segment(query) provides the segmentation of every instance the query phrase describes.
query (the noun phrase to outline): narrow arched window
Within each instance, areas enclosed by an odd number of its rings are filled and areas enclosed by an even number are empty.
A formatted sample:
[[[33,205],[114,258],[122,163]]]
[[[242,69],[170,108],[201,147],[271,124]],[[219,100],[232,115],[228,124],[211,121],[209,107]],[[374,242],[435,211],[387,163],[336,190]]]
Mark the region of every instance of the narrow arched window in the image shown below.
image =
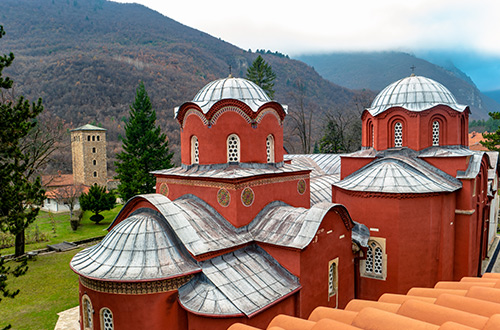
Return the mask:
[[[192,136],[191,141],[191,164],[199,164],[199,142],[197,137],[196,136]]]
[[[91,141],[91,136],[89,134],[87,137],[88,141]]]
[[[432,145],[435,146],[439,146],[440,144],[440,125],[439,121],[433,121],[432,128]]]
[[[113,315],[110,309],[106,308],[102,308],[100,313],[101,325],[101,330],[114,330]]]
[[[94,171],[93,176],[96,177],[98,176],[96,171]]]
[[[371,121],[369,121],[367,127],[368,128],[367,135],[368,141],[367,146],[373,148],[374,146],[374,131],[373,122]]]
[[[96,149],[94,146],[92,149],[92,153],[96,153]]]
[[[275,143],[274,142],[274,138],[272,135],[268,135],[267,139],[266,140],[266,147],[267,159],[267,163],[274,163],[275,161],[275,157],[274,153],[275,148],[274,147]]]
[[[97,138],[97,141],[100,141],[100,136],[98,134],[96,138]]]
[[[386,273],[386,269],[385,244],[383,245],[376,239],[369,240],[366,254],[366,258],[364,261],[364,268],[365,269],[361,268],[362,276],[375,278],[380,279],[385,279]]]
[[[97,162],[94,158],[93,163],[93,165],[96,166]]]
[[[82,298],[82,308],[83,316],[82,321],[83,319],[84,330],[91,329],[93,329],[93,321],[92,323],[93,317],[93,310],[91,302],[89,297],[85,295]]]
[[[338,266],[339,258],[330,261],[329,264],[329,272],[328,276],[329,280],[328,289],[329,297],[333,296],[333,295],[337,294],[338,290]]]
[[[95,141],[95,136],[92,136],[92,141]]]
[[[235,134],[232,134],[228,137],[227,142],[227,156],[228,162],[232,163],[241,161],[240,160],[240,141],[239,137]]]
[[[394,126],[394,147],[402,147],[403,145],[403,124],[400,122],[396,122]]]

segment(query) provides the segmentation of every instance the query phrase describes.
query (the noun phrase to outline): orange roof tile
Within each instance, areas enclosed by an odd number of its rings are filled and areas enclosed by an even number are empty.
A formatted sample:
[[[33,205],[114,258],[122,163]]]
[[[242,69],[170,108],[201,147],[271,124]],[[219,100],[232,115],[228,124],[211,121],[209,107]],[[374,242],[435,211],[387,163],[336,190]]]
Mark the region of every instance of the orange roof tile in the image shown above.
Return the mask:
[[[435,288],[412,288],[407,295],[385,294],[380,297],[379,301],[370,301],[354,299],[347,305],[345,311],[326,307],[318,307],[310,315],[308,320],[282,315],[275,317],[269,325],[268,330],[308,330],[339,329],[352,330],[356,329],[383,330],[470,330],[474,329],[489,330],[500,330],[500,289],[490,287],[493,279],[499,278],[500,274],[486,274],[481,278],[464,278],[459,282],[442,282]],[[254,330],[256,329],[245,325],[232,325],[230,330]],[[463,288],[459,290],[437,288],[439,286]],[[394,312],[394,306],[399,307]]]
[[[480,141],[484,141],[483,133],[476,132],[472,132],[470,133],[469,134],[469,149],[473,150],[484,151],[488,151],[488,149],[483,146],[480,142]]]
[[[413,296],[398,294],[394,294],[386,293],[381,296],[381,297],[377,300],[381,302],[392,303],[401,304],[406,301],[411,299],[418,300],[430,303],[434,303],[436,299],[437,298],[425,297],[417,296]]]
[[[440,328],[438,326],[392,313],[374,308],[368,307],[361,310],[353,322],[352,325],[362,329],[379,330],[393,330],[397,329],[414,330],[436,330]]]
[[[451,321],[478,329],[484,327],[488,320],[488,318],[474,314],[430,303],[428,303],[416,300],[408,300],[402,304],[397,313],[400,315],[406,316],[411,318],[437,325],[441,325],[446,322]]]
[[[312,321],[317,322],[322,319],[331,319],[348,324],[352,324],[352,322],[357,315],[357,312],[338,309],[329,308],[320,306],[313,310],[308,319],[308,320]]]
[[[495,303],[478,299],[447,294],[442,294],[436,299],[436,304],[447,307],[487,317],[491,317],[492,315],[500,313],[500,304]]]
[[[436,283],[435,288],[440,289],[462,290],[468,290],[470,287],[475,286],[479,286],[494,287],[496,283],[496,282],[487,281],[475,282],[462,282],[444,281],[443,281]]]
[[[354,299],[349,302],[345,308],[345,310],[350,311],[358,312],[367,307],[370,307],[390,312],[395,313],[397,312],[400,307],[400,304],[388,303],[381,302],[377,301],[362,300],[358,299]]]
[[[427,297],[436,298],[440,295],[444,293],[459,295],[464,296],[467,292],[467,290],[442,289],[430,288],[413,288],[408,291],[407,295],[412,296],[416,296]]]
[[[268,329],[275,327],[280,327],[287,330],[311,330],[316,323],[314,322],[298,318],[286,315],[277,315],[271,322],[268,327]]]
[[[55,175],[46,175],[42,176],[42,186],[47,187],[55,187],[73,185],[74,181],[73,176],[72,174],[59,174]]]

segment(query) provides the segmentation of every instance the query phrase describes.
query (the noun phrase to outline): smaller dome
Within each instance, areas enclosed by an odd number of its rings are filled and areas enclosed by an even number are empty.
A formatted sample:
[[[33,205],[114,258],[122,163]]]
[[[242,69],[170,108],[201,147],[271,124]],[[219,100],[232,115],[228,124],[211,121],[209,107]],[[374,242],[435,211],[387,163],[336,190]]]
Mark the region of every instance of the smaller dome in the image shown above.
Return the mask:
[[[129,281],[166,279],[192,273],[200,270],[196,263],[168,227],[165,220],[160,214],[147,210],[139,210],[115,226],[99,244],[83,250],[75,255],[70,264],[73,270],[80,275],[90,278],[105,280]]]
[[[463,112],[468,106],[459,104],[451,92],[441,84],[431,79],[425,77],[412,75],[412,76],[404,78],[389,85],[377,95],[372,103],[370,108],[367,109],[371,115],[375,116],[392,107],[401,107],[409,111],[418,112],[427,110],[438,105],[445,105],[459,112]]]
[[[235,99],[243,102],[246,104],[255,112],[264,104],[271,101],[271,100],[262,88],[247,79],[238,78],[230,77],[213,81],[208,84],[198,92],[192,101],[202,108],[203,113],[207,113],[213,104],[223,99]]]

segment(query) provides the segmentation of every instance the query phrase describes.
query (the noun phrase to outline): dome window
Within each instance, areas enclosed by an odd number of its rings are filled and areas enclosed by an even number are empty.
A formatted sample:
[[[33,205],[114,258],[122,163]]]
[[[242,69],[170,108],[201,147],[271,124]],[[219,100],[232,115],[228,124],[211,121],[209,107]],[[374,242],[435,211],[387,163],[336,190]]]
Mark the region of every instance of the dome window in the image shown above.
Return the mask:
[[[82,299],[83,311],[83,318],[84,328],[85,330],[89,329],[93,329],[93,317],[92,319],[93,311],[92,304],[89,297],[85,294]]]
[[[240,160],[240,141],[239,137],[235,134],[232,134],[228,137],[227,142],[227,152],[228,162],[231,163],[239,162]]]
[[[432,128],[432,145],[435,146],[439,146],[440,144],[440,125],[439,121],[433,121]]]
[[[114,328],[113,319],[113,315],[109,308],[102,308],[100,313],[101,321],[101,329],[104,330],[113,330]]]
[[[191,164],[199,164],[199,142],[197,137],[196,136],[192,136],[191,141]]]
[[[403,124],[400,122],[396,122],[394,126],[394,147],[402,147],[403,145]]]
[[[274,151],[274,138],[272,135],[268,135],[267,139],[266,140],[266,147],[267,159],[267,163],[273,163],[275,162]]]

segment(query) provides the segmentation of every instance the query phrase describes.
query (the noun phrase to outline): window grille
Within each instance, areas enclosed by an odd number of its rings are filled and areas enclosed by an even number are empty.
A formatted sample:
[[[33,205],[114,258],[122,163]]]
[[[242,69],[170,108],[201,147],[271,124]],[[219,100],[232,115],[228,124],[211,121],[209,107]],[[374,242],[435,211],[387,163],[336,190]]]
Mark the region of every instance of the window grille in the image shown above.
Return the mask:
[[[107,308],[103,308],[101,311],[101,329],[104,330],[113,330],[114,328],[113,319],[113,315],[109,309]]]
[[[227,142],[227,150],[228,162],[239,162],[240,160],[240,142],[239,137],[235,134],[233,134],[228,137]]]
[[[435,146],[439,146],[440,144],[440,125],[438,121],[434,121],[432,127],[432,145]]]
[[[199,164],[199,142],[196,136],[193,136],[191,140],[191,154],[192,164]]]
[[[84,329],[92,329],[92,314],[93,312],[92,305],[89,298],[87,297],[83,297],[83,314]]]
[[[403,126],[401,122],[396,122],[395,126],[394,127],[394,147],[402,147],[403,145]]]
[[[273,163],[275,162],[274,157],[274,139],[272,135],[269,135],[266,140],[266,147],[267,159],[267,163]]]
[[[329,268],[329,298],[337,293],[338,284],[337,283],[337,264],[336,262],[332,262]]]

